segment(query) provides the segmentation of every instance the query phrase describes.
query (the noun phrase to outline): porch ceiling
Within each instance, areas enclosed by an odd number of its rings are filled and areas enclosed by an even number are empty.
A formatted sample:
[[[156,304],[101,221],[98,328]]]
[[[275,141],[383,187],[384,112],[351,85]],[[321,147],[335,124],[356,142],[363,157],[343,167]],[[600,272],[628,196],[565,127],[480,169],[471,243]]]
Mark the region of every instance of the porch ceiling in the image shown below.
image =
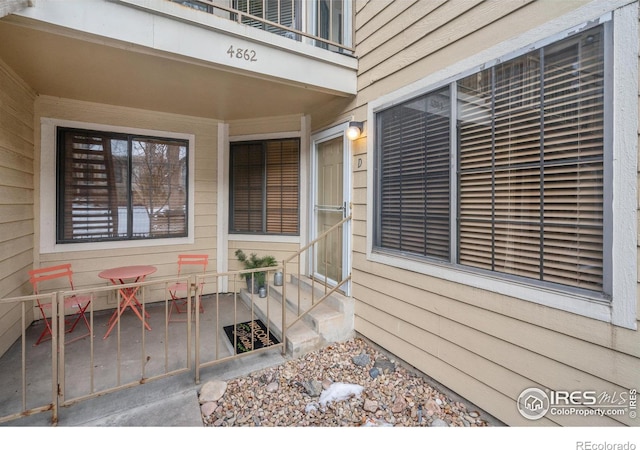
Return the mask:
[[[337,99],[345,100],[344,96],[231,71],[185,58],[178,59],[174,56],[134,46],[91,40],[73,36],[66,30],[55,32],[30,27],[27,22],[8,16],[0,20],[0,58],[39,94],[116,105],[223,120],[231,120],[295,114],[306,114]]]

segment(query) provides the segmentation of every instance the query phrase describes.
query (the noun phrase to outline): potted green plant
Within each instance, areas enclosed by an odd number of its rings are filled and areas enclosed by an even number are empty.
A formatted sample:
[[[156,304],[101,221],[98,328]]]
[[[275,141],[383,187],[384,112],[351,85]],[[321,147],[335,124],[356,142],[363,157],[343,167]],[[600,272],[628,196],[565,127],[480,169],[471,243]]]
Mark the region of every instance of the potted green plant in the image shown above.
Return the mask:
[[[236,257],[243,265],[244,269],[253,269],[277,266],[277,261],[274,256],[269,255],[258,257],[255,253],[251,253],[248,258],[245,253],[239,248],[235,253]],[[246,279],[247,285],[247,289],[254,294],[257,293],[260,287],[264,287],[266,283],[266,271],[245,273],[240,276]]]

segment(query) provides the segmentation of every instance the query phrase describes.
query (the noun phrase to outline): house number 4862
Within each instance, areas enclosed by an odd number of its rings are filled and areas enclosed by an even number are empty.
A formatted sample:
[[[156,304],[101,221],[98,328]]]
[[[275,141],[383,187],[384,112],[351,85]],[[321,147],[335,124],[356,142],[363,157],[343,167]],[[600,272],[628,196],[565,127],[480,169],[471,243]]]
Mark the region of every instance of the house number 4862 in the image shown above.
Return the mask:
[[[226,51],[230,58],[243,59],[247,61],[253,62],[257,62],[257,55],[255,50],[250,49],[236,48],[235,49],[233,45]]]

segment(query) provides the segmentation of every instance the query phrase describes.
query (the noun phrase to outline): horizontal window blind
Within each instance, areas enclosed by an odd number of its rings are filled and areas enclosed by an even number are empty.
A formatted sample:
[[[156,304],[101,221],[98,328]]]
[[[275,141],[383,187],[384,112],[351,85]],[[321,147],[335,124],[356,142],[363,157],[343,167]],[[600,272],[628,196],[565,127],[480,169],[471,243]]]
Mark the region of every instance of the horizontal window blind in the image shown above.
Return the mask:
[[[111,140],[106,136],[65,130],[61,139],[63,167],[59,177],[60,196],[58,216],[58,241],[67,241],[118,237],[118,207],[119,203],[115,180],[115,169],[111,149]]]
[[[449,212],[450,204],[449,181],[449,164],[450,104],[448,88],[377,114],[380,147],[378,173],[379,191],[378,210],[379,222],[376,235],[376,244],[381,247],[445,260],[449,259]]]
[[[603,156],[604,52],[602,26],[467,77],[458,82],[459,226],[458,262],[465,265],[593,290],[601,291],[603,284],[602,249]]]
[[[287,140],[283,141],[268,141],[266,147],[266,216],[267,220],[266,233],[291,234],[298,234],[299,198],[299,149],[297,140]]]
[[[154,138],[86,130],[58,129],[58,184],[57,239],[58,243],[109,240],[121,240],[187,236],[187,155],[188,147],[186,141]]]
[[[264,153],[262,143],[243,143],[241,144],[232,144],[231,161],[232,199],[231,230],[238,232],[262,232],[263,228],[264,180],[263,174],[264,168]]]
[[[300,30],[302,21],[301,6],[300,0],[233,0],[232,7],[244,13],[284,26]],[[242,23],[257,28],[264,29],[270,32],[288,37],[292,37],[299,40],[300,38],[279,27],[263,23],[262,21],[243,16]]]
[[[294,235],[299,232],[299,139],[287,139],[251,142],[231,143],[231,208],[230,233],[248,233],[287,234]]]
[[[605,103],[605,27],[598,25],[564,39],[454,80],[449,86],[398,104],[376,113],[374,245],[377,249],[439,259],[451,263],[518,277],[603,293],[605,288],[603,203],[605,187],[604,107]],[[449,175],[451,161],[456,167],[455,209],[450,202],[451,190]],[[455,140],[450,135],[450,119],[455,114]],[[448,88],[455,88],[455,100],[448,96]],[[450,233],[450,224],[454,224],[455,234]]]

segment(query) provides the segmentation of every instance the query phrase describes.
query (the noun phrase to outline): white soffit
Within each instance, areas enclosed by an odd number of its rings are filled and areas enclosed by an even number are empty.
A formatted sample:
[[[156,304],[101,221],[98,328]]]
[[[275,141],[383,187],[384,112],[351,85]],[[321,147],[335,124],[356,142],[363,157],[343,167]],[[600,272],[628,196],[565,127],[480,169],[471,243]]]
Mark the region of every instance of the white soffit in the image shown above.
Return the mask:
[[[356,77],[357,59],[348,56],[337,54],[228,20],[163,0],[124,0],[117,2],[102,0],[38,0],[35,7],[25,9],[15,14],[22,17],[35,20],[43,31],[79,38],[79,31],[86,40],[143,53],[161,53],[166,57],[193,62],[247,75],[287,83],[291,83],[311,89],[343,96],[354,95],[356,91]]]

